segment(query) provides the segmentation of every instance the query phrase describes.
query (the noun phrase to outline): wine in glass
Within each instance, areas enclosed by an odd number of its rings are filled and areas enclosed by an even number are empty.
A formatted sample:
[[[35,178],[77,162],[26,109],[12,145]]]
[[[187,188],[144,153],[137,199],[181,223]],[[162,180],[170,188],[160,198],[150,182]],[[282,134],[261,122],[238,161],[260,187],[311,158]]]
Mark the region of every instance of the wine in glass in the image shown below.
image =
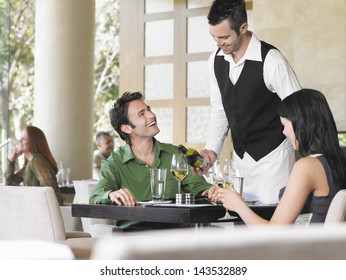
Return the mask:
[[[181,181],[187,176],[188,172],[188,166],[182,154],[180,153],[173,155],[171,165],[171,172],[172,174],[178,182],[178,192],[180,195],[181,187]]]

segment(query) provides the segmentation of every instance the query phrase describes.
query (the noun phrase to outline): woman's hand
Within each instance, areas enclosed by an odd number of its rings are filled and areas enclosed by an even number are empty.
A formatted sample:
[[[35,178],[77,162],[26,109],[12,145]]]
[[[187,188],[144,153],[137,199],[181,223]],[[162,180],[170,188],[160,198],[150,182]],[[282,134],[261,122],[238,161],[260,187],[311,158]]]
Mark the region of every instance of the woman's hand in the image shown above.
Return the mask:
[[[202,194],[204,196],[208,196],[208,199],[212,202],[216,202],[214,203],[218,202],[218,191],[219,187],[212,185],[209,189],[205,190]]]
[[[21,147],[17,146],[16,146],[12,152],[11,157],[10,155],[9,160],[13,162],[16,161],[17,158],[21,155],[22,155],[22,151]]]
[[[133,206],[137,205],[138,203],[133,197],[131,193],[128,189],[124,188],[121,188],[121,189],[114,191],[112,191],[109,195],[110,200],[118,205]]]
[[[237,193],[233,187],[231,187],[226,189],[224,188],[218,188],[216,196],[218,200],[222,202],[224,207],[231,211],[238,212],[239,207],[245,204],[246,204],[242,196],[238,193]]]

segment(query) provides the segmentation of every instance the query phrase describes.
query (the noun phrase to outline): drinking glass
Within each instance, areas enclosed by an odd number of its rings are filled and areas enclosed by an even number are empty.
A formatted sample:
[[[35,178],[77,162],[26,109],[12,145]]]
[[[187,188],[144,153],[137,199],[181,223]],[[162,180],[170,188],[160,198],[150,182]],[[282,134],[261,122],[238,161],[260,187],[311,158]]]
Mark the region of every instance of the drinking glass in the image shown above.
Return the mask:
[[[151,190],[152,200],[155,201],[163,201],[164,199],[165,191],[166,179],[166,175],[167,169],[150,169],[150,180]]]
[[[187,176],[188,172],[188,166],[182,154],[180,153],[178,154],[174,154],[172,158],[171,165],[171,172],[174,177],[178,182],[178,194],[180,194],[181,190],[181,181]]]
[[[242,174],[241,170],[237,169],[235,169],[233,177],[233,184],[235,191],[242,195],[243,191],[244,178]]]
[[[64,185],[68,187],[70,183],[71,168],[65,168],[64,171],[65,171],[64,184]]]
[[[222,173],[220,164],[218,160],[217,159],[214,163],[213,168],[213,185],[219,187],[223,187],[223,175]]]
[[[230,188],[233,183],[234,171],[234,166],[233,161],[229,160],[230,159],[225,159],[223,169],[223,188]]]

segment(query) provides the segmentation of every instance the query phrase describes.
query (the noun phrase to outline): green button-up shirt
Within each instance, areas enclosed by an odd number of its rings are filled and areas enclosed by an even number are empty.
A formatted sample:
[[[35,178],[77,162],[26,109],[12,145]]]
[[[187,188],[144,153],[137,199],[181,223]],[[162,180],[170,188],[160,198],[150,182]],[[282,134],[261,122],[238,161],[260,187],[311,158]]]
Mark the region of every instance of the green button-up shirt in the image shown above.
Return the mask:
[[[141,160],[135,157],[129,145],[125,145],[112,153],[108,159],[102,162],[101,168],[100,179],[96,187],[92,192],[90,198],[90,204],[110,204],[111,202],[108,196],[111,191],[126,187],[137,201],[147,200],[151,200],[150,181],[150,166]],[[173,176],[170,171],[172,155],[178,153],[178,148],[173,145],[164,143],[154,140],[156,145],[153,168],[167,168],[167,173],[165,198],[175,198],[175,195],[178,191],[178,182]],[[211,185],[201,176],[195,175],[189,171],[188,175],[182,180],[182,188],[183,192],[198,194],[202,193],[206,189],[210,188]]]

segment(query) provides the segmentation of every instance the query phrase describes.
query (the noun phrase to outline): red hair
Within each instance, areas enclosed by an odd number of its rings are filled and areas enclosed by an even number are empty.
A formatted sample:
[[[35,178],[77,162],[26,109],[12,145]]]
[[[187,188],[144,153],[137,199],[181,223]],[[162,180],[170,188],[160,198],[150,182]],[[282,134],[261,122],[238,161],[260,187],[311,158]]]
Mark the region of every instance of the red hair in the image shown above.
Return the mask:
[[[27,133],[29,150],[33,154],[39,154],[41,155],[48,160],[55,172],[59,171],[58,170],[56,161],[53,156],[51,152],[45,135],[43,131],[37,127],[33,126],[26,126],[25,129]]]

